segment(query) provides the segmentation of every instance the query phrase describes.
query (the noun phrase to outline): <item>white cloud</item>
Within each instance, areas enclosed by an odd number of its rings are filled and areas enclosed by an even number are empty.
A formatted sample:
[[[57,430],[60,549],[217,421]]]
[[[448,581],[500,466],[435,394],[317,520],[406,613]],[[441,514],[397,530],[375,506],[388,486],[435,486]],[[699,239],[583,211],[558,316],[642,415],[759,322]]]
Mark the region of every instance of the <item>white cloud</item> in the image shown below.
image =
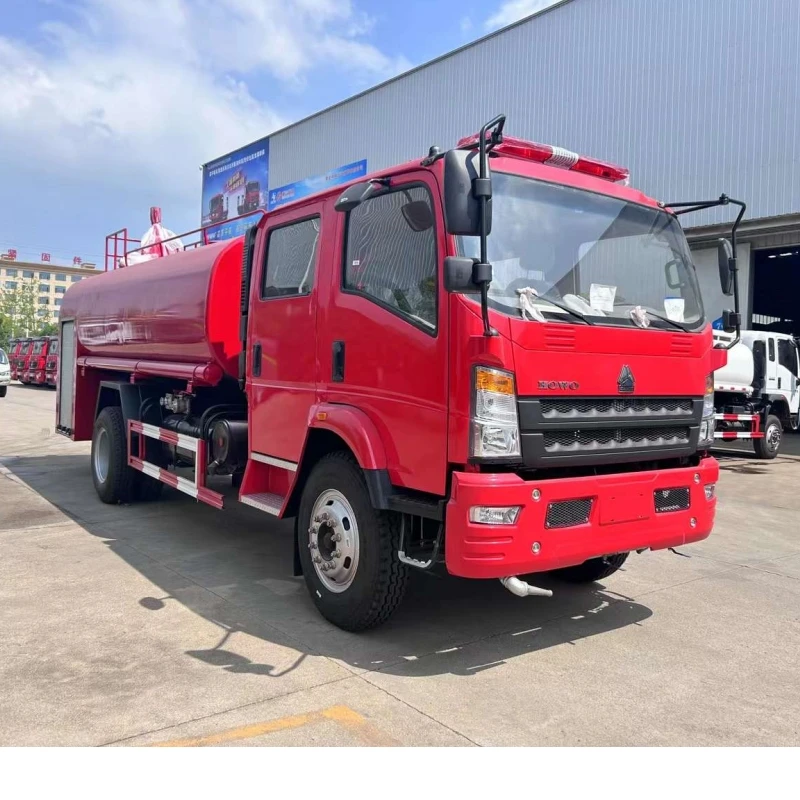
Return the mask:
[[[491,17],[486,20],[484,24],[487,29],[495,29],[504,27],[544,9],[554,4],[558,0],[506,0],[500,7]]]
[[[197,218],[199,209],[199,164],[265,134],[290,121],[253,95],[254,78],[259,85],[302,85],[315,70],[330,69],[350,73],[356,82],[378,81],[408,67],[406,60],[389,56],[362,39],[372,21],[344,0],[73,0],[67,21],[44,23],[40,29],[47,43],[38,46],[0,34],[0,142],[0,173],[24,186],[46,177],[49,186],[62,187],[64,203],[90,190],[100,213],[115,205],[157,202]],[[35,191],[15,193],[15,204],[36,202]],[[15,208],[20,215],[35,211]],[[146,207],[137,211],[146,218]]]

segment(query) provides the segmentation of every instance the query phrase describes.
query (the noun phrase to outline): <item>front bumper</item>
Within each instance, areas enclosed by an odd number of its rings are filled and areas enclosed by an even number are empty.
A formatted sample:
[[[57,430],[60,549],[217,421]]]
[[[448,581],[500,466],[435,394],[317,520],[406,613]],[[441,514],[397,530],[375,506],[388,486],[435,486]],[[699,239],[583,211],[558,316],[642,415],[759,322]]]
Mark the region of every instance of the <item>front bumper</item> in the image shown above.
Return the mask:
[[[697,467],[562,479],[527,481],[512,473],[453,473],[451,494],[446,513],[445,560],[450,574],[473,578],[496,578],[550,570],[578,564],[595,557],[646,548],[659,549],[687,544],[707,538],[713,526],[716,498],[706,499],[704,487],[717,481],[720,467],[714,458],[704,458]],[[562,501],[592,499],[587,522],[569,527],[546,527],[549,504]],[[469,522],[469,511],[472,506],[520,506],[521,510],[514,525],[489,525]],[[656,512],[655,492],[676,488],[688,488],[689,506],[684,510]],[[539,544],[538,553],[533,553],[534,542]],[[538,490],[539,500],[533,500],[534,490]]]
[[[7,385],[11,383],[11,372],[2,372],[0,375],[0,386]]]

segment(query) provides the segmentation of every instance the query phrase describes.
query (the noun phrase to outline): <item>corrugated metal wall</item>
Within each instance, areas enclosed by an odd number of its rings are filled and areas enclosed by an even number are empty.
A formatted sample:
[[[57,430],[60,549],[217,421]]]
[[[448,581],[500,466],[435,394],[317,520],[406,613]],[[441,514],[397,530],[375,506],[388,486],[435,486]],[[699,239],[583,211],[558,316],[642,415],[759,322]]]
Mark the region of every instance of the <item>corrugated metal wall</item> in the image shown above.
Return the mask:
[[[800,210],[800,0],[573,0],[272,136],[270,148],[270,186],[274,188],[365,157],[370,171],[425,154],[432,143],[448,148],[500,110],[508,113],[507,133],[555,144],[623,164],[631,168],[633,185],[665,201],[716,197],[722,190],[748,202],[748,217],[772,216]],[[696,226],[719,220],[716,212],[685,220]]]

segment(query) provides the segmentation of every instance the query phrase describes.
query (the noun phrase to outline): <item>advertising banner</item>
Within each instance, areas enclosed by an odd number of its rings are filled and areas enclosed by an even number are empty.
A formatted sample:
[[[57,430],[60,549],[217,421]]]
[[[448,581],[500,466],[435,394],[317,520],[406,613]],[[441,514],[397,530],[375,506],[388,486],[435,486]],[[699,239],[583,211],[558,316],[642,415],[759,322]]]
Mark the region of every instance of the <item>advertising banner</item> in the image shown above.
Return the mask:
[[[269,140],[264,138],[207,164],[203,166],[202,189],[202,226],[215,225],[208,232],[208,238],[213,241],[231,238],[241,235],[259,219],[260,215],[228,221],[266,207],[268,186]]]
[[[332,170],[322,175],[309,178],[274,189],[270,190],[269,195],[268,210],[271,211],[285,204],[308,196],[335,185],[349,182],[355,179],[365,176],[367,172],[367,161],[365,159]]]

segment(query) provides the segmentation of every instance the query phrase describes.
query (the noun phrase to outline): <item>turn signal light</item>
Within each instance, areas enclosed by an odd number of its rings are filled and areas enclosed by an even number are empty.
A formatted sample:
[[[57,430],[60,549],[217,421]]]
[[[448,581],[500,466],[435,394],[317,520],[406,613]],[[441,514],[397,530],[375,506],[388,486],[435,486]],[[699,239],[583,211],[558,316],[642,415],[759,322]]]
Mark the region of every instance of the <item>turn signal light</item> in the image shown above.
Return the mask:
[[[509,373],[479,366],[475,370],[475,387],[477,390],[494,392],[498,394],[510,395],[514,395],[515,391],[513,375]]]

